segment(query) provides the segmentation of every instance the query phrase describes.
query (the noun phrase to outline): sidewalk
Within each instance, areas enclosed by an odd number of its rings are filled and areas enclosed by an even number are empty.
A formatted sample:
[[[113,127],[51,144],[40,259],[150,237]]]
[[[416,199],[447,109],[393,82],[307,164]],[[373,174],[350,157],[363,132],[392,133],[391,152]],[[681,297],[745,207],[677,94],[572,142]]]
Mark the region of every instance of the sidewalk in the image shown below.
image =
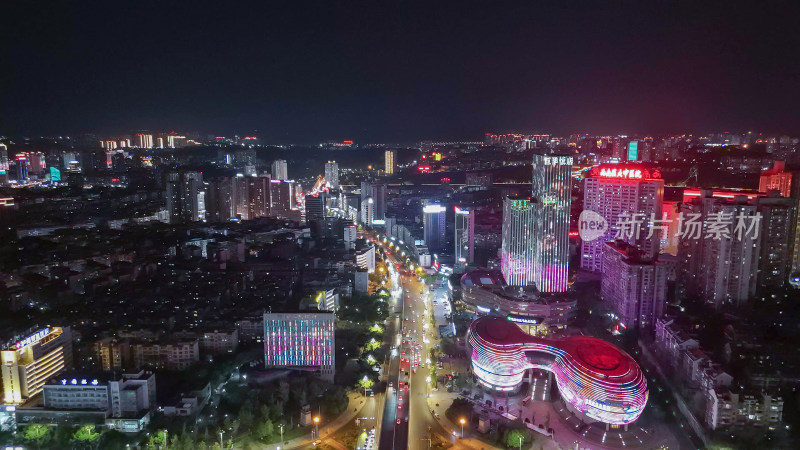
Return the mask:
[[[355,418],[359,414],[365,403],[364,398],[361,394],[353,392],[348,395],[348,405],[344,412],[331,422],[325,424],[319,427],[321,439],[324,441],[326,436],[330,436]],[[286,442],[282,445],[279,443],[267,445],[261,448],[268,450],[273,450],[279,446],[284,450],[303,448],[312,444],[316,439],[311,437],[311,433]]]
[[[466,438],[461,438],[461,426],[453,424],[446,416],[445,412],[452,402],[458,395],[455,393],[432,392],[431,397],[427,399],[428,406],[429,410],[436,412],[439,416],[433,418],[452,436],[457,436],[456,442],[454,448],[459,449],[463,448],[477,450],[501,450],[499,448],[475,438],[469,437],[474,431],[467,427],[464,428]],[[437,408],[436,403],[440,404]]]

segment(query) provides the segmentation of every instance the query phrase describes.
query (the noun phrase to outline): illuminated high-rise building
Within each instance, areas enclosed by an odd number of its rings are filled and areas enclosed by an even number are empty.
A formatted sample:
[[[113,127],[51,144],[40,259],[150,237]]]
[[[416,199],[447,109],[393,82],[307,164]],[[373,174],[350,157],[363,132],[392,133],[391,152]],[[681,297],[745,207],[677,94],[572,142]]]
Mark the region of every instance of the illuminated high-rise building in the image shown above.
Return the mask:
[[[430,204],[423,207],[424,240],[425,244],[431,252],[438,252],[443,250],[446,237],[446,208],[438,204]]]
[[[386,185],[384,184],[365,181],[361,181],[361,200],[362,208],[366,201],[367,197],[371,197],[373,201],[373,213],[372,220],[384,220],[386,211]]]
[[[604,164],[592,169],[589,176],[584,181],[584,211],[593,211],[601,216],[607,226],[604,234],[597,238],[589,241],[583,240],[581,254],[581,268],[598,273],[602,271],[603,245],[607,242],[615,239],[620,232],[620,222],[626,222],[626,230],[625,241],[639,247],[645,257],[654,258],[660,249],[660,230],[656,229],[650,237],[651,218],[662,220],[662,213],[664,189],[664,182],[658,170],[651,170],[643,166],[630,164]],[[580,229],[585,229],[590,224],[578,223]]]
[[[338,164],[334,161],[328,161],[325,165],[325,181],[329,184],[331,188],[338,189],[339,187],[339,168]]]
[[[8,183],[8,172],[9,168],[8,151],[6,144],[0,144],[0,185]]]
[[[784,161],[775,161],[772,169],[762,172],[759,181],[759,191],[765,193],[774,190],[779,190],[782,197],[790,197],[792,192],[792,180],[793,176],[792,172],[786,171]]]
[[[316,222],[320,222],[324,223],[326,215],[326,193],[318,193],[320,194],[308,195],[305,196],[305,201],[306,223]]]
[[[41,392],[44,385],[51,378],[72,367],[72,339],[69,327],[48,327],[38,331],[3,349],[0,353],[2,360],[2,384],[4,393],[3,400],[6,405],[17,405],[23,403]]]
[[[228,222],[233,216],[233,197],[232,192],[233,184],[233,180],[227,176],[222,178],[212,179],[205,181],[205,189],[206,195],[205,199],[206,207],[206,220],[211,223],[215,223]]]
[[[466,266],[474,262],[474,240],[475,218],[475,211],[470,208],[455,207],[455,238],[454,242],[455,270],[458,274],[465,270]]]
[[[289,180],[288,176],[287,163],[285,160],[276,160],[272,162],[271,171],[271,178],[275,180]]]
[[[534,281],[539,291],[549,293],[566,291],[568,287],[569,237],[571,198],[571,173],[573,161],[572,156],[545,156],[533,155],[532,196],[535,201],[537,232],[534,265]]]
[[[527,286],[535,283],[534,265],[537,243],[535,203],[528,199],[524,199],[513,197],[504,198],[503,210],[501,260],[501,271],[507,284],[513,286]]]
[[[157,140],[157,148],[162,149],[164,148],[164,140],[162,137],[158,137]]]
[[[141,133],[136,135],[137,139],[137,146],[141,148],[153,148],[153,134],[143,134]],[[159,138],[162,142],[163,144],[163,139]]]
[[[332,382],[335,374],[335,361],[334,354],[335,348],[334,325],[335,316],[333,312],[310,312],[306,313],[265,313],[263,317],[264,331],[265,368],[292,368],[304,370],[317,369],[321,378]]]
[[[386,175],[391,175],[395,173],[397,166],[397,151],[393,149],[388,149],[390,150],[385,150],[385,168],[384,170]]]

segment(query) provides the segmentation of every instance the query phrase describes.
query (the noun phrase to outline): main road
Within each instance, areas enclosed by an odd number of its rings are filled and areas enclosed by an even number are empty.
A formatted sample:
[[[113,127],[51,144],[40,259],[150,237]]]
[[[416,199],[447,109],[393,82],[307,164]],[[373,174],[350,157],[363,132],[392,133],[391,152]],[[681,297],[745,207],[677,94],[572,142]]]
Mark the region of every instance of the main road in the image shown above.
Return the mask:
[[[428,405],[427,397],[430,391],[430,385],[427,381],[431,375],[429,368],[435,362],[429,360],[431,347],[439,340],[431,318],[433,313],[427,285],[416,277],[414,272],[400,262],[394,253],[387,251],[387,260],[392,266],[391,272],[398,271],[400,276],[393,276],[393,282],[399,282],[402,291],[394,306],[394,317],[397,333],[386,372],[388,383],[379,439],[379,448],[388,450],[414,448],[424,449],[437,440],[436,434],[453,442],[455,439],[444,430],[434,417]]]

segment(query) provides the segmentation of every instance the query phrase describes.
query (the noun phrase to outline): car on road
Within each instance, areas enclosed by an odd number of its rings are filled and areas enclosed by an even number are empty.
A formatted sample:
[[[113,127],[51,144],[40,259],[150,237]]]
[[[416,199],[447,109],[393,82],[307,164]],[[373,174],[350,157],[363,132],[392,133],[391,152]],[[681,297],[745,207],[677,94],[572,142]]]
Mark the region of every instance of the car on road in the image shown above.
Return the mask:
[[[318,440],[314,441],[312,445],[314,446],[318,446],[319,445],[323,442],[322,441],[321,439],[316,439]]]

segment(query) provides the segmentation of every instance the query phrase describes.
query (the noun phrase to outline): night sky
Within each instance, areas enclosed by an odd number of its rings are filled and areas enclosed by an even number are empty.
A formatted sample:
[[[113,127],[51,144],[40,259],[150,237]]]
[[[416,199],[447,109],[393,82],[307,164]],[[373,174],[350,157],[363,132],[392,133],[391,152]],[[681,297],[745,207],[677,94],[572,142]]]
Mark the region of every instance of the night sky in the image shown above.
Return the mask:
[[[256,130],[266,142],[308,143],[331,139],[353,139],[359,142],[412,142],[419,139],[480,139],[485,131],[624,133],[755,131],[800,135],[800,2],[741,5],[737,2],[667,2],[645,1],[549,2],[547,7],[532,2],[425,2],[383,1],[343,2],[262,1],[245,6],[235,1],[195,2],[90,2],[5,2],[0,36],[0,134],[103,133],[131,132],[136,129],[194,131],[216,134],[246,133]]]

